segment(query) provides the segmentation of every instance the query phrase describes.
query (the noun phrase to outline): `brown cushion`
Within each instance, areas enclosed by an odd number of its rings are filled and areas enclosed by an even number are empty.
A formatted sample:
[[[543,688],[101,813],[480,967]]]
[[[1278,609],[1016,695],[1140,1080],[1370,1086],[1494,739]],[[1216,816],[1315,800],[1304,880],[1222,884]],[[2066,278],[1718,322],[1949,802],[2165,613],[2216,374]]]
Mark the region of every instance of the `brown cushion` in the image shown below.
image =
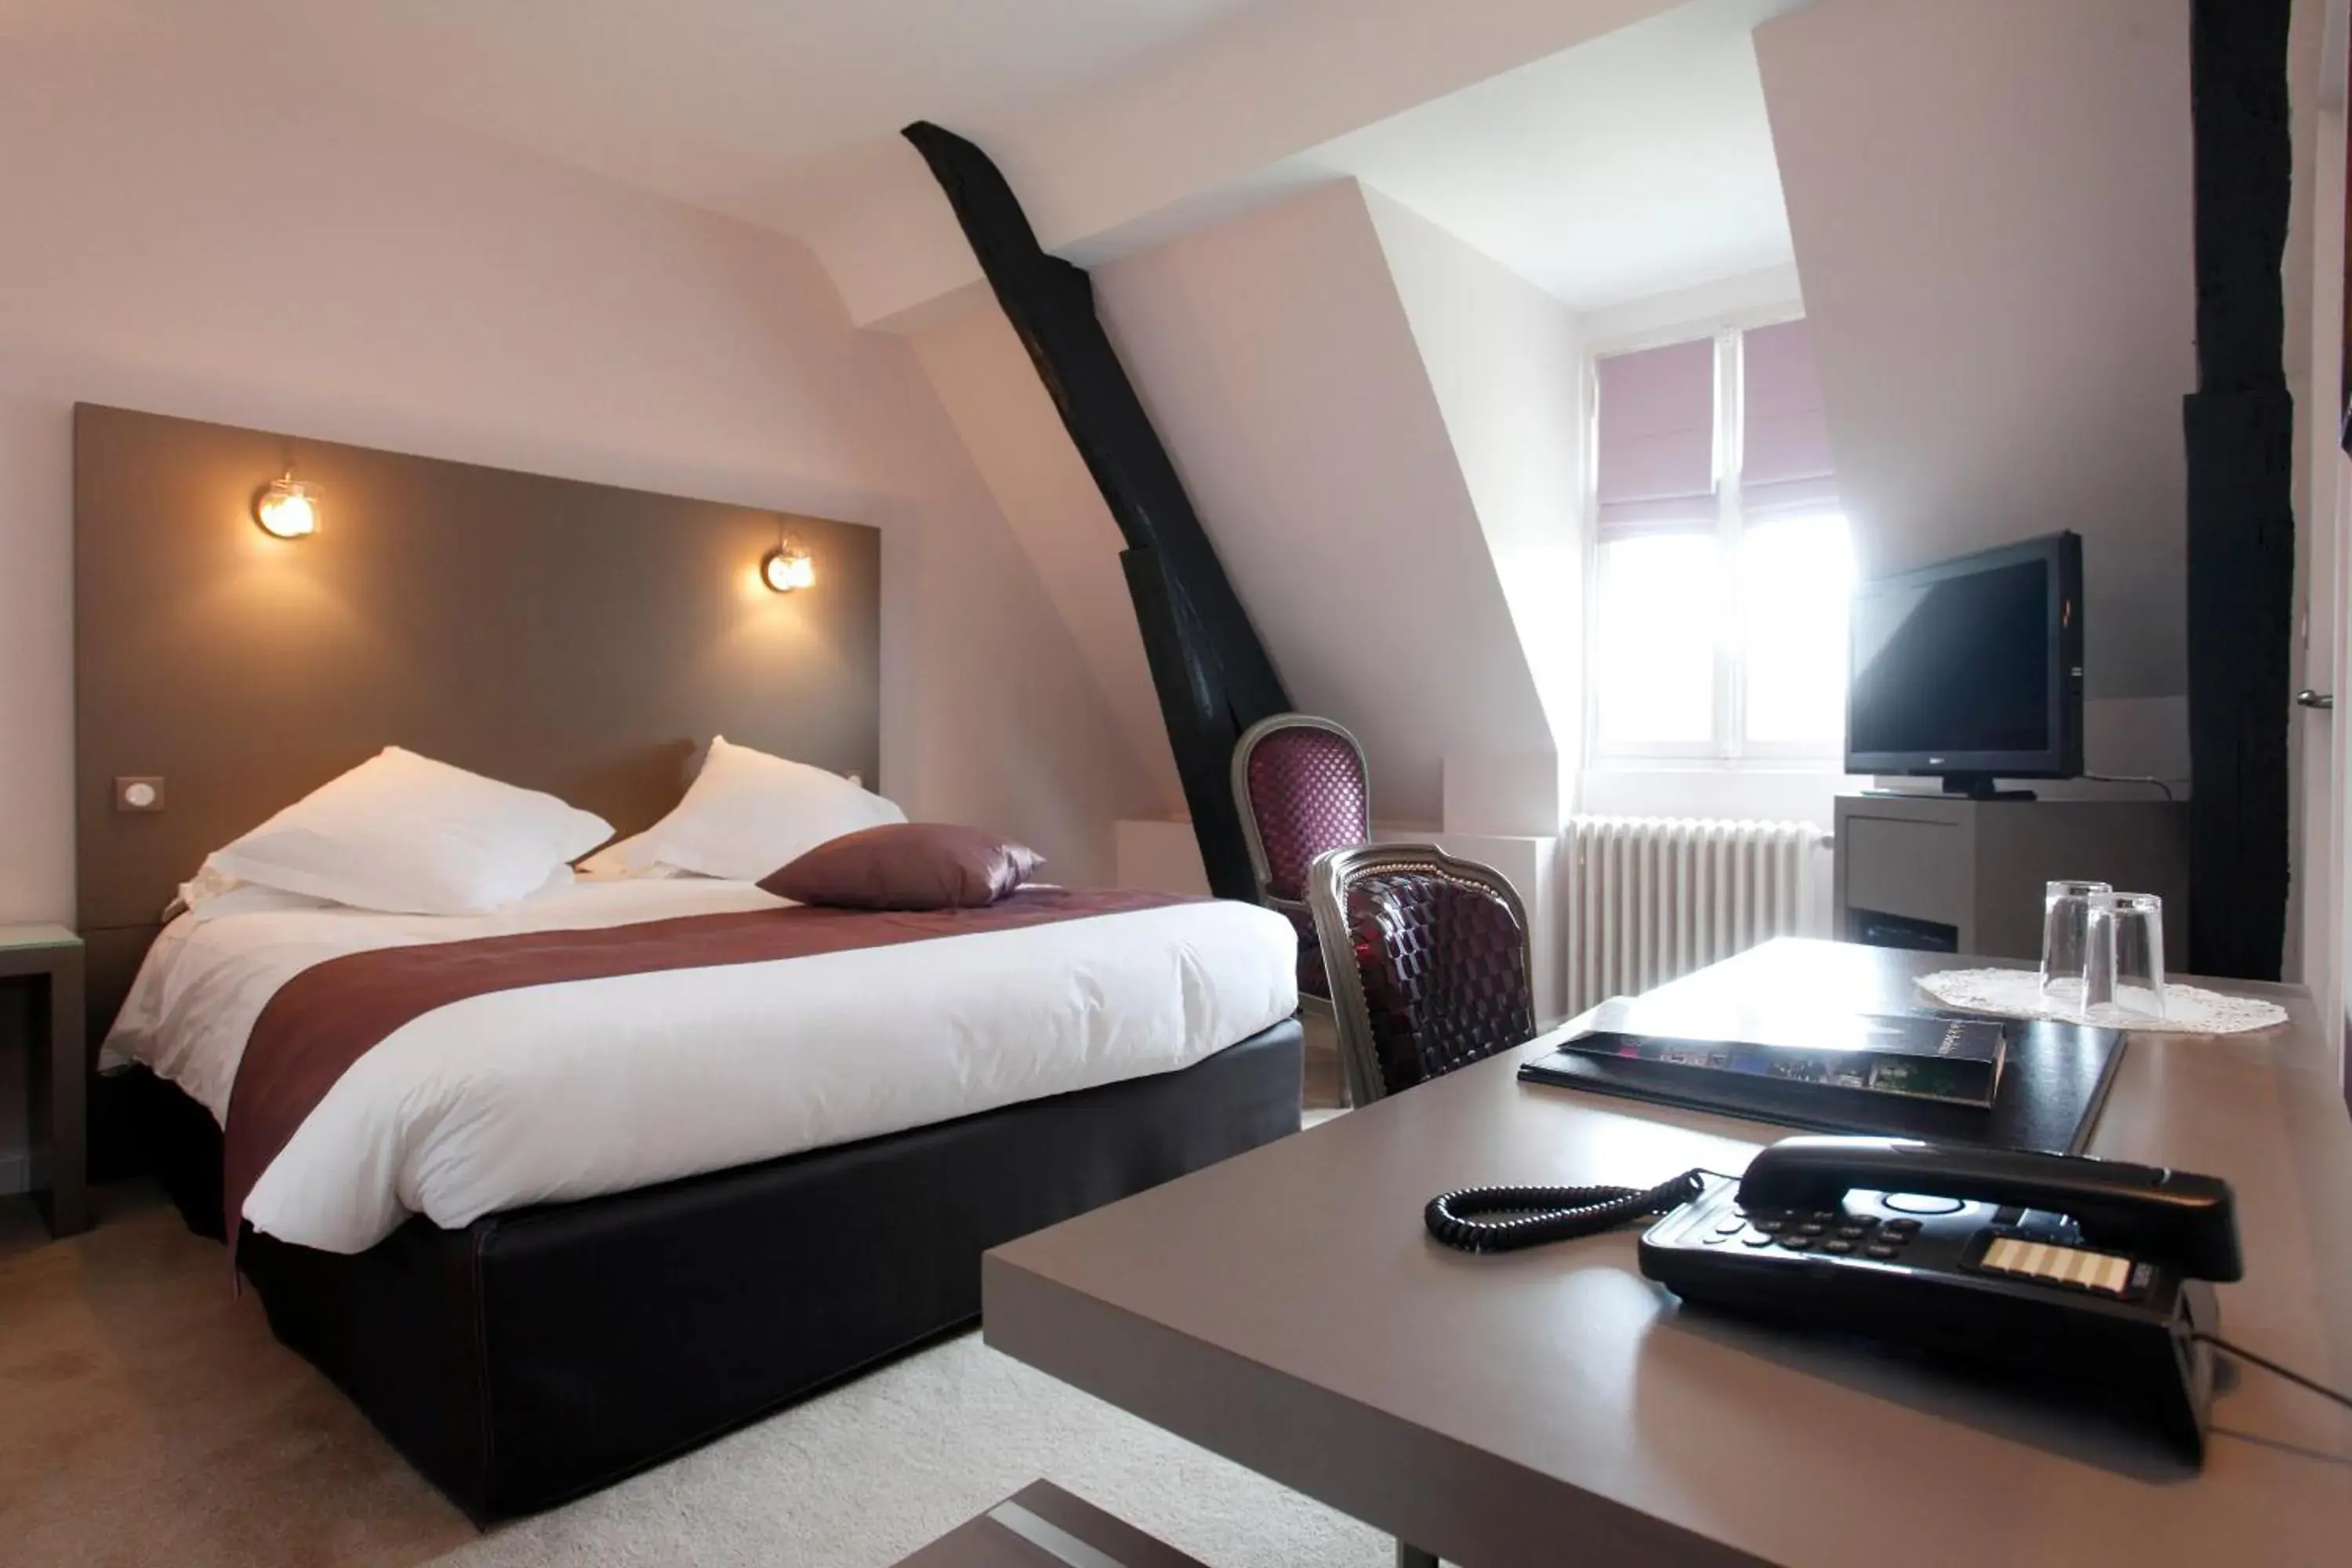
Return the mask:
[[[976,828],[945,824],[914,823],[881,826],[846,834],[819,845],[760,881],[761,889],[803,904],[877,910],[928,910],[990,905],[1026,882],[1044,861],[1034,850]]]

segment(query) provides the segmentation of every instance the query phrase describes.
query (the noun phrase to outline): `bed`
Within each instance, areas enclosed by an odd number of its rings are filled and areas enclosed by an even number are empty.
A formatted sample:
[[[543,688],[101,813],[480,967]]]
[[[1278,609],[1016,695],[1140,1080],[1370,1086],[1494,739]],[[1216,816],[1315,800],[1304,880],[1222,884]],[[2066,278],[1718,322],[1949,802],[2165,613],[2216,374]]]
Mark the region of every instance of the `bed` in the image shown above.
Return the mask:
[[[335,1380],[421,1470],[479,1521],[531,1511],[607,1483],[977,1315],[979,1256],[987,1247],[1297,1130],[1299,1058],[1286,925],[1263,910],[1214,901],[1134,900],[1118,911],[804,956],[500,989],[423,1013],[367,1050],[319,1100],[244,1200],[237,1258],[279,1337]],[[685,879],[578,885],[485,917],[405,916],[310,909],[178,920],[158,939],[109,1037],[108,1056],[144,1075],[138,1090],[168,1187],[197,1228],[223,1235],[221,1125],[247,1037],[274,994],[335,960],[401,947],[440,951],[518,932],[638,931],[706,915],[799,913],[747,884]]]
[[[673,880],[562,888],[483,918],[277,910],[165,923],[157,915],[205,856],[392,742],[573,805],[630,836],[677,805],[687,761],[716,733],[849,777],[881,781],[880,538],[872,529],[123,411],[75,409],[77,896],[89,961],[93,1056],[112,1026],[115,1060],[92,1098],[93,1163],[115,1175],[153,1170],[197,1229],[224,1236],[223,1214],[257,1215],[226,1237],[278,1336],[335,1380],[416,1466],[478,1521],[532,1511],[604,1485],[975,1317],[984,1248],[1296,1130],[1300,1071],[1287,927],[1261,910],[1201,902],[1139,907],[1013,930],[935,931],[874,953],[845,952],[494,991],[419,1014],[336,1076],[237,1204],[225,1204],[222,1121],[248,1037],[271,996],[368,954],[465,948],[524,933],[761,919],[777,903],[742,882]],[[328,524],[297,544],[259,534],[251,500],[291,463],[327,496]],[[761,587],[754,566],[787,528],[814,555],[816,585],[788,596]]]

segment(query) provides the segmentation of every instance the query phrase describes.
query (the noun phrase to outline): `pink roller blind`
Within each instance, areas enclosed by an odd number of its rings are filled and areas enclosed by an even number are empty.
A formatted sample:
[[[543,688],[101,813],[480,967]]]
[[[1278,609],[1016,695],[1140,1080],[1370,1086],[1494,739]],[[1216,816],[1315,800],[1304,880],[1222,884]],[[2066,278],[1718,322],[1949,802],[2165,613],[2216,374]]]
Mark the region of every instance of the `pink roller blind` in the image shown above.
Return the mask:
[[[1619,532],[1712,525],[1716,516],[1713,426],[1715,343],[1709,339],[1603,358],[1598,363],[1597,487],[1601,522],[1604,531]]]
[[[1837,496],[1824,405],[1808,322],[1800,320],[1746,331],[1742,343],[1744,427],[1741,467],[1742,510],[1748,517],[1833,510]]]

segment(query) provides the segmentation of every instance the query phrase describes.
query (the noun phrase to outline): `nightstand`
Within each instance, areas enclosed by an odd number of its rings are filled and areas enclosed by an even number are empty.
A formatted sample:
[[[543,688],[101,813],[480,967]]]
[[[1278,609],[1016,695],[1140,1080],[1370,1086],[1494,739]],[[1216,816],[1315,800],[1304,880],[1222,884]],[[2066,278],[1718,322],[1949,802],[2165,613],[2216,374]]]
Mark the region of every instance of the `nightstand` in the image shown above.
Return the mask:
[[[64,1237],[87,1229],[90,1223],[86,1181],[88,1047],[84,1029],[84,943],[74,932],[56,925],[0,925],[0,984],[29,980],[33,992],[29,1117],[37,1194],[53,1236]],[[46,1160],[46,1184],[37,1178]]]

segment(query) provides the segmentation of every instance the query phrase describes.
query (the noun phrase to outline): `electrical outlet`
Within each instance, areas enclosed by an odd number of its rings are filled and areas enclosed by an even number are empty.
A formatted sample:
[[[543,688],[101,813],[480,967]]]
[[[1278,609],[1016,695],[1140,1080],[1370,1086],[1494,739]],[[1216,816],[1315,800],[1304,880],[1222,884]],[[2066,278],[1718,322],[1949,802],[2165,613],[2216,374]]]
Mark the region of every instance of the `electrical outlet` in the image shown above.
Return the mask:
[[[160,776],[118,776],[113,782],[114,808],[119,812],[132,813],[152,813],[164,809],[164,780]]]

